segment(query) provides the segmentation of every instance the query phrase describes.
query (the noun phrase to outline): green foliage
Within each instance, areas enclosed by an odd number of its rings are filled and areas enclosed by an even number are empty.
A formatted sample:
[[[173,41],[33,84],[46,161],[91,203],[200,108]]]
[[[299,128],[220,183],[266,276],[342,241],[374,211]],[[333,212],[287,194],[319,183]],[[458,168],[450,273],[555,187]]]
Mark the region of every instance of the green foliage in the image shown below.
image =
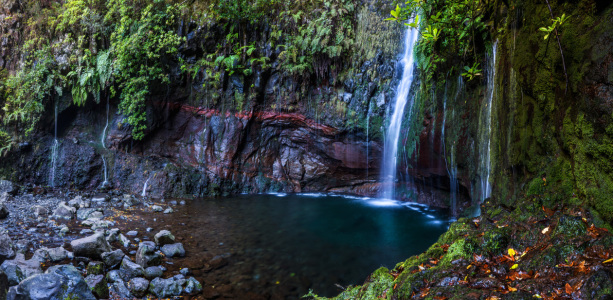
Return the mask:
[[[547,40],[550,34],[555,31],[559,26],[560,28],[569,17],[564,14],[560,17],[558,17],[552,20],[553,23],[549,26],[545,27],[540,27],[539,30],[545,32],[545,34],[544,39]]]
[[[461,75],[466,78],[468,78],[469,81],[473,80],[475,77],[480,76],[482,75],[481,71],[483,70],[479,69],[479,63],[477,63],[475,62],[472,67],[464,66],[465,73],[464,71]]]
[[[0,157],[4,156],[5,154],[9,152],[13,145],[13,143],[9,134],[2,130],[0,130]]]

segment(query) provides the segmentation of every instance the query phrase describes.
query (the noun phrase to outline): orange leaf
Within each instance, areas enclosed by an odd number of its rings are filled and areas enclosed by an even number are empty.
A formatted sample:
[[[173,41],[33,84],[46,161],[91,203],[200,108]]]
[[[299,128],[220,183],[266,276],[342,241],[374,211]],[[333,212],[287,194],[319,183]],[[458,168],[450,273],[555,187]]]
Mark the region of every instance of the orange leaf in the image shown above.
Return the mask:
[[[573,293],[573,289],[568,282],[567,284],[566,282],[565,289],[566,294],[571,294]]]

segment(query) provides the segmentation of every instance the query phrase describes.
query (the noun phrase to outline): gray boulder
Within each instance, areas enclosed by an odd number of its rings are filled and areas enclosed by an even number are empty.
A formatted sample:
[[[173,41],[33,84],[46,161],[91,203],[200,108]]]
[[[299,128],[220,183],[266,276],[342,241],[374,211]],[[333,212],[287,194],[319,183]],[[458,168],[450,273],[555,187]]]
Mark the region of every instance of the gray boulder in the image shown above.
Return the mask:
[[[122,261],[125,255],[123,251],[119,249],[109,252],[105,252],[101,254],[102,261],[103,261],[106,266],[110,268],[114,268],[119,265]]]
[[[16,253],[15,252],[13,248],[14,246],[11,239],[6,230],[2,230],[1,232],[0,230],[0,263],[6,260],[6,259],[10,259],[14,258]]]
[[[133,298],[131,294],[124,281],[123,280],[120,280],[116,281],[112,284],[110,289],[110,293],[114,300],[115,299],[131,299]]]
[[[89,208],[91,205],[91,201],[87,199],[85,199],[81,196],[76,196],[76,197],[69,201],[68,204],[68,205],[78,209],[81,208]]]
[[[106,275],[106,281],[112,283],[118,281],[122,281],[121,276],[118,270],[110,270]]]
[[[99,210],[95,208],[81,208],[76,211],[77,216],[77,219],[80,220],[85,220],[89,219],[90,215],[91,215],[97,211]]]
[[[11,287],[6,299],[75,299],[94,300],[96,299],[90,290],[89,287],[77,269],[71,265],[61,265],[51,267],[45,273],[29,277],[16,286]]]
[[[153,205],[152,209],[153,209],[154,212],[162,212],[164,210],[161,206],[157,205]]]
[[[144,274],[145,278],[149,279],[149,280],[153,279],[157,277],[161,277],[163,275],[163,271],[161,267],[157,266],[151,266],[153,267],[149,267],[144,270]]]
[[[109,291],[106,279],[105,279],[104,275],[88,275],[85,279],[86,282],[88,286],[95,296],[99,299],[108,299],[109,297]]]
[[[161,231],[157,233],[154,237],[155,243],[159,246],[161,246],[174,243],[175,239],[175,238],[171,233],[170,231],[166,230],[161,230]]]
[[[4,180],[0,180],[0,194],[6,193],[14,196],[17,192],[17,186],[15,185],[10,181]]]
[[[165,256],[170,258],[175,257],[184,257],[185,255],[185,251],[183,246],[182,243],[174,243],[176,244],[171,244],[163,245],[161,249]]]
[[[49,213],[48,209],[42,206],[38,205],[37,205],[33,207],[33,212],[35,216],[40,217],[47,216]]]
[[[149,286],[149,281],[143,278],[134,278],[128,282],[127,286],[133,296],[138,297],[143,297],[145,294]]]
[[[96,259],[100,259],[102,253],[108,252],[112,249],[106,240],[103,232],[98,232],[93,235],[83,238],[71,241],[71,245],[75,256],[82,256],[91,258]]]
[[[182,287],[186,280],[184,279],[178,279],[174,278],[163,279],[158,277],[152,280],[149,285],[149,291],[157,297],[160,298],[168,298],[180,295],[182,291]]]
[[[3,203],[9,202],[13,200],[13,196],[6,192],[2,192],[4,193],[0,193],[0,202]]]
[[[58,206],[54,211],[52,217],[52,218],[69,220],[73,218],[76,213],[76,208],[66,205],[65,202],[61,202]]]
[[[23,254],[18,253],[14,260],[6,260],[0,265],[0,269],[7,275],[10,286],[16,285],[26,278],[37,274],[41,274],[42,272],[39,261],[35,259],[26,260]]]
[[[71,253],[62,247],[53,248],[49,248],[43,247],[44,248],[37,249],[32,257],[35,258],[42,263],[43,262],[47,262],[49,261],[54,262],[58,262],[68,258],[72,258],[72,253]]]
[[[144,270],[142,266],[131,261],[126,257],[124,257],[121,264],[119,271],[121,277],[124,281],[128,281],[132,279],[133,278],[139,277],[143,277],[144,273]]]
[[[159,265],[162,261],[162,256],[154,251],[156,247],[154,243],[149,241],[141,242],[138,249],[136,253],[136,263],[140,265],[144,268],[152,266]]]

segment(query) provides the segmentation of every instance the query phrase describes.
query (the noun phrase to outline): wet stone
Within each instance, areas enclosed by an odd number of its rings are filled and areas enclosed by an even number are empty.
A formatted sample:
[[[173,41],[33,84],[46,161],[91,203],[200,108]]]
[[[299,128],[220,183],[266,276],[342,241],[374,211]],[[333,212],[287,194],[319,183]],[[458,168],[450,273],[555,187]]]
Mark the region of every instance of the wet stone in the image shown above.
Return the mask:
[[[144,273],[144,270],[142,266],[131,261],[126,257],[123,258],[119,271],[121,276],[121,277],[124,281],[128,281],[133,278],[140,277],[142,277]]]
[[[162,256],[155,252],[156,247],[154,242],[146,241],[148,242],[143,242],[139,244],[139,247],[136,253],[136,263],[140,265],[145,268],[152,266],[159,265],[162,261]]]
[[[101,256],[102,260],[106,266],[110,268],[114,268],[119,265],[122,261],[125,255],[123,251],[119,249],[116,250],[102,253]]]
[[[172,258],[173,257],[184,257],[185,255],[185,251],[183,245],[180,243],[177,243],[173,244],[169,244],[162,246],[162,251],[166,257]]]
[[[134,278],[128,282],[127,286],[131,293],[136,297],[143,297],[145,294],[149,286],[149,281],[143,278]]]
[[[162,267],[158,266],[151,266],[153,267],[149,267],[144,270],[144,274],[145,278],[150,279],[150,280],[156,278],[156,277],[160,277],[163,275],[163,271]]]
[[[187,281],[184,279],[177,279],[173,278],[163,279],[158,277],[158,278],[153,279],[150,283],[149,287],[149,291],[157,297],[160,298],[167,298],[181,295],[182,289],[182,285]]]
[[[122,280],[121,277],[121,276],[118,270],[112,270],[108,272],[105,277],[107,281],[111,283]]]
[[[97,232],[97,233],[88,237],[83,238],[71,241],[71,245],[75,256],[83,256],[96,259],[100,258],[100,255],[105,252],[110,252],[111,248],[104,236],[103,232]]]
[[[105,275],[88,275],[85,279],[86,282],[88,286],[95,296],[100,299],[105,299],[109,298],[109,290],[107,284],[107,282],[104,276]]]
[[[170,231],[166,230],[163,230],[159,232],[154,236],[155,243],[159,246],[161,246],[174,243],[175,239],[174,235],[172,235]]]
[[[187,279],[185,286],[185,292],[188,294],[193,294],[198,293],[202,291],[202,287],[201,283],[197,281],[194,277],[191,277]]]
[[[124,281],[123,280],[119,280],[114,282],[111,286],[110,291],[111,296],[113,296],[120,299],[130,299],[133,297],[132,296]]]
[[[40,266],[40,262],[36,259],[26,260],[24,255],[19,252],[13,260],[6,260],[0,265],[0,269],[7,275],[8,279],[10,285],[16,285],[26,278],[37,274],[41,274],[42,270]]]
[[[92,261],[87,265],[87,274],[90,275],[99,275],[103,274],[104,270],[104,266],[102,262]]]

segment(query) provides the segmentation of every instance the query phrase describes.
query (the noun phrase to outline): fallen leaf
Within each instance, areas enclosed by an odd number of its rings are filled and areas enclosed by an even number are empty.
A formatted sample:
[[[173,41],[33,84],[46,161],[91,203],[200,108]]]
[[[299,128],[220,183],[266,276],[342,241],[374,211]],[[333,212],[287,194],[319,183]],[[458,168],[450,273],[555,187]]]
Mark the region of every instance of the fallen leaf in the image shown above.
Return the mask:
[[[511,287],[509,287],[508,290],[512,292],[516,292],[517,290],[517,288]]]
[[[509,247],[508,252],[509,256],[514,257],[516,255],[516,251],[514,249],[510,248]]]
[[[518,264],[514,264],[510,269],[511,270],[513,270],[517,268],[518,266]]]
[[[604,264],[612,263],[613,262],[613,258],[611,259],[610,259],[603,261],[603,265]]]
[[[549,227],[547,227],[542,230],[542,234],[546,234],[549,230]]]
[[[567,294],[571,294],[573,293],[573,289],[570,285],[569,283],[566,283],[565,287],[565,291]]]

